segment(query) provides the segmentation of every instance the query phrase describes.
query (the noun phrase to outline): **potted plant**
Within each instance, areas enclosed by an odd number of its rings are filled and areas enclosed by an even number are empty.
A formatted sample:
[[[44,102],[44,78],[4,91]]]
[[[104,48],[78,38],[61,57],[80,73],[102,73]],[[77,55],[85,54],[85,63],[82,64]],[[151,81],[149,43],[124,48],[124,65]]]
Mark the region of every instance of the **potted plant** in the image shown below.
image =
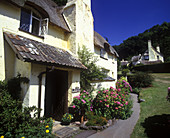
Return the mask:
[[[69,125],[72,119],[73,119],[73,115],[68,113],[67,113],[63,115],[62,120],[62,124],[65,125]]]

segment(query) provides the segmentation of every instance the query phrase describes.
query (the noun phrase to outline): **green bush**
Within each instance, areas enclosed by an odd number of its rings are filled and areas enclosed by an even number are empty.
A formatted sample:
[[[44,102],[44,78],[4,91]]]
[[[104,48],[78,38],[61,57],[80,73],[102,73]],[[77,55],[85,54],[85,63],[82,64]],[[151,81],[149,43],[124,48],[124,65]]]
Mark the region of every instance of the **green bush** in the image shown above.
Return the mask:
[[[105,117],[97,116],[99,115],[94,115],[94,113],[93,112],[89,112],[85,115],[87,115],[88,123],[87,121],[86,126],[102,126],[106,125],[108,121],[107,120]]]
[[[23,109],[22,104],[21,102],[12,98],[8,91],[8,87],[6,82],[0,82],[0,127],[0,136],[4,136],[5,138],[18,137],[26,137],[30,138],[35,137],[53,137],[52,133],[51,135],[53,122],[52,119],[38,118],[37,117],[39,111],[41,111],[37,108],[33,106],[34,107],[27,107]],[[32,116],[31,118],[31,114],[32,112]]]
[[[128,80],[130,84],[133,88],[142,88],[151,86],[154,79],[152,75],[148,73],[144,72],[137,72],[133,75],[128,77]]]
[[[122,72],[123,77],[124,76],[127,76],[127,73],[129,73],[129,69],[125,68],[127,69],[123,69]]]
[[[145,72],[149,72],[147,71],[154,73],[170,73],[170,68],[169,70],[170,66],[170,62],[165,63],[167,62],[163,63],[155,64],[148,65],[144,65],[136,66],[133,68],[133,70],[138,71]]]

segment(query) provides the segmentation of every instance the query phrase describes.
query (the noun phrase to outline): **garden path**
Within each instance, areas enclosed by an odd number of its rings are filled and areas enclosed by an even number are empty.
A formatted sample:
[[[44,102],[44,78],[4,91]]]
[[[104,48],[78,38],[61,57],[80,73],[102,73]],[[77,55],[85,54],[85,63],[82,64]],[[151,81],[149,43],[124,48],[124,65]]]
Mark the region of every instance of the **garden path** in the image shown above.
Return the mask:
[[[89,138],[130,138],[131,133],[132,133],[135,126],[139,118],[140,110],[140,104],[139,104],[137,99],[138,99],[136,94],[130,94],[132,95],[133,103],[133,109],[132,107],[133,112],[132,116],[126,120],[119,120],[112,126],[108,128],[103,131],[98,132],[88,137]]]

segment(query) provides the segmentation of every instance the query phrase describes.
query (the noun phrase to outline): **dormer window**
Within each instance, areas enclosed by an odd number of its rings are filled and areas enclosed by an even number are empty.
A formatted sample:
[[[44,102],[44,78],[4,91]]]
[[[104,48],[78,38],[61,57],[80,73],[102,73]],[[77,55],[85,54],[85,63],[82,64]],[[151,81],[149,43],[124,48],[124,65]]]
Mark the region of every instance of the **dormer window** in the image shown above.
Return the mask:
[[[31,9],[23,9],[25,8],[21,9],[21,13],[20,26],[20,30],[22,30],[33,34],[39,36],[45,36],[43,35],[47,34],[48,30],[48,18],[42,18],[41,13],[40,15],[37,11],[30,8]]]
[[[106,50],[104,49],[100,49],[100,57],[106,59],[108,59]]]

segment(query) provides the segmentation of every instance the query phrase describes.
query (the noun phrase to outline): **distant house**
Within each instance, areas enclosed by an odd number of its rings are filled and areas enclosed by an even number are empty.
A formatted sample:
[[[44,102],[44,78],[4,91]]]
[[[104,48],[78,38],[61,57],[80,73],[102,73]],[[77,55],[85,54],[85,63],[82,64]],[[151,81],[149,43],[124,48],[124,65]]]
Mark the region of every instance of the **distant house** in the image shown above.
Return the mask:
[[[121,64],[122,67],[130,65],[129,64],[129,62],[124,60],[125,59],[122,59]]]
[[[160,52],[160,47],[158,46],[157,45],[156,49],[152,46],[151,41],[152,40],[148,40],[148,48],[142,55],[140,54],[137,56],[133,56],[131,60],[133,65],[135,65],[140,64],[140,63],[145,65],[150,64],[152,64],[164,62],[164,60],[163,56]]]
[[[1,0],[0,3],[0,80],[7,80],[16,76],[18,72],[23,77],[27,77],[30,81],[27,87],[25,85],[22,92],[23,106],[34,106],[42,108],[41,116],[52,117],[57,120],[61,120],[63,114],[68,111],[68,108],[72,101],[74,96],[80,94],[80,70],[87,69],[78,59],[78,48],[84,46],[88,48],[100,58],[98,65],[101,66],[108,71],[108,78],[102,83],[102,87],[109,87],[110,85],[114,86],[114,84],[117,79],[117,58],[118,56],[115,50],[101,37],[96,36],[97,32],[94,32],[93,17],[91,10],[91,0],[68,0],[66,6],[60,7],[52,0]]]

